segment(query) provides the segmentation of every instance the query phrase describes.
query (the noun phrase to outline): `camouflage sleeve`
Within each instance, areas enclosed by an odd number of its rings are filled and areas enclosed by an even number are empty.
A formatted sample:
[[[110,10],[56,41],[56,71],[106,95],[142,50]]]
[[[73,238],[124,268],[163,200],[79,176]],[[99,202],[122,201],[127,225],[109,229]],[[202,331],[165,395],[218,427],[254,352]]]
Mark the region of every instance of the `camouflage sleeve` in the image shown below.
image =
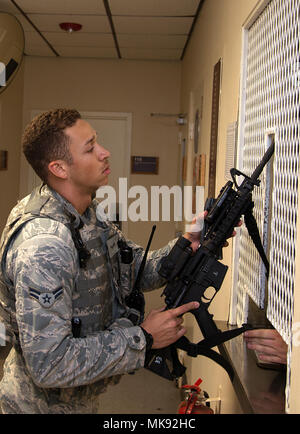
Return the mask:
[[[72,387],[92,383],[100,379],[120,374],[140,368],[144,365],[145,351],[145,340],[144,335],[140,327],[132,327],[132,323],[116,322],[110,329],[82,338],[73,338],[71,329],[72,309],[72,292],[77,274],[77,254],[67,229],[61,223],[53,222],[40,235],[30,236],[15,248],[10,258],[11,269],[10,274],[15,286],[16,294],[16,310],[20,343],[27,367],[34,382],[41,387]],[[30,234],[30,222],[25,227]]]

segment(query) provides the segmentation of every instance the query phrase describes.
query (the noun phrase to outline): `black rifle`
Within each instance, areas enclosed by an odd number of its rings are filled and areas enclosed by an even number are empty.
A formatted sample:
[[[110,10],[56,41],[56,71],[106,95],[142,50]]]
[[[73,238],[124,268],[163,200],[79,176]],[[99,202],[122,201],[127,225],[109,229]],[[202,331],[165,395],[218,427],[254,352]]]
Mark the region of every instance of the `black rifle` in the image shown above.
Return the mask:
[[[258,178],[274,152],[274,142],[272,142],[259,165],[250,178],[236,169],[231,169],[231,174],[233,181],[229,181],[221,190],[217,199],[207,199],[205,206],[208,212],[204,220],[201,244],[194,254],[190,246],[191,242],[184,237],[180,237],[171,251],[162,263],[159,273],[167,280],[167,284],[162,295],[165,296],[166,309],[171,309],[192,301],[199,301],[200,307],[190,312],[194,315],[205,339],[197,344],[192,343],[184,336],[169,347],[159,350],[153,350],[147,368],[159,375],[169,379],[182,376],[186,368],[180,363],[177,354],[177,348],[186,351],[188,355],[195,357],[201,354],[214,360],[226,369],[231,379],[233,379],[233,370],[229,362],[212,348],[254,327],[247,324],[233,330],[222,332],[218,329],[208,309],[211,303],[221,286],[228,268],[227,266],[220,262],[222,255],[222,249],[226,241],[232,234],[240,219],[244,216],[247,229],[259,252],[266,267],[267,277],[269,270],[269,265],[260,240],[259,233],[252,211],[254,204],[252,200],[252,192],[255,186],[259,186],[260,182]],[[241,175],[245,178],[239,187],[236,183],[236,175]],[[173,372],[169,369],[170,361],[173,365]]]

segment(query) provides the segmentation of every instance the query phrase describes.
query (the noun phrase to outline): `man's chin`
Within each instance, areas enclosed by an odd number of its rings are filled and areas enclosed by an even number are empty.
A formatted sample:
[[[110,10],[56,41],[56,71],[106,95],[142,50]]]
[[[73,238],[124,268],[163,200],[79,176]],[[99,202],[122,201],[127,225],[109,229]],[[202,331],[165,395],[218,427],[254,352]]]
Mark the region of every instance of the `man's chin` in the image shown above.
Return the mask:
[[[100,184],[91,188],[91,195],[92,193],[93,197],[95,197],[97,190],[101,188],[102,187],[106,186],[108,183],[108,179],[104,180],[103,180],[99,183]]]
[[[108,177],[104,177],[106,178],[102,179],[97,188],[97,189],[103,186],[106,186],[108,183]]]

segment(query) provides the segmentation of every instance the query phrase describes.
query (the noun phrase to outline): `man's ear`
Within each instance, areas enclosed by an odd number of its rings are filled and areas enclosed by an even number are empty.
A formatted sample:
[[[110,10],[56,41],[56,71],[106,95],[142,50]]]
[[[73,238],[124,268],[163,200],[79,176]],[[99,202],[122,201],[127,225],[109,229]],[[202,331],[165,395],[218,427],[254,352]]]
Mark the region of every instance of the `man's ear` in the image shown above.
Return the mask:
[[[67,178],[67,174],[66,165],[65,161],[61,160],[57,160],[50,162],[48,165],[48,169],[51,174],[61,179],[65,179]]]

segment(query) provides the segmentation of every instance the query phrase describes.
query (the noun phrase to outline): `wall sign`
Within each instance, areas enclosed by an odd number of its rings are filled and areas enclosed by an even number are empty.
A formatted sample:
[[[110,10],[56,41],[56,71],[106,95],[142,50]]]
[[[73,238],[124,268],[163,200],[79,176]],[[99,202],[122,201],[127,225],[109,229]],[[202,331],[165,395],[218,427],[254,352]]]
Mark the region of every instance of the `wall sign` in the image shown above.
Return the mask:
[[[158,167],[159,159],[158,157],[138,156],[132,156],[131,159],[131,173],[134,174],[158,174]]]

